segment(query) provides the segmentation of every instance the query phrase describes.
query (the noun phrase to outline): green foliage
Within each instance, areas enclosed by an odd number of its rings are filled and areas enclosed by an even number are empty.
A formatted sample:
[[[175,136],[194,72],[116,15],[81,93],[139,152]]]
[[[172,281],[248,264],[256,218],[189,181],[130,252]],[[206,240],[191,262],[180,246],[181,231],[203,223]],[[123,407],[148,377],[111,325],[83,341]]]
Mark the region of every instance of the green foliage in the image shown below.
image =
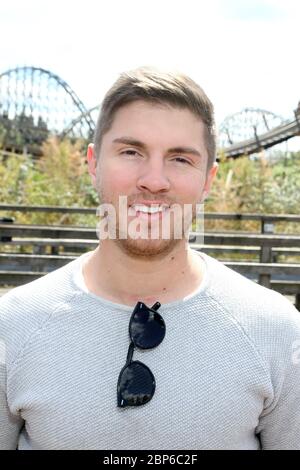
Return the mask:
[[[59,141],[56,137],[51,137],[42,147],[42,157],[34,160],[28,155],[16,155],[2,156],[0,163],[0,178],[2,182],[0,189],[0,202],[12,204],[60,206],[96,207],[98,203],[97,195],[91,184],[85,159],[81,150],[81,142],[72,143],[68,140]],[[58,223],[92,225],[96,222],[93,216],[51,213],[47,214],[41,213],[24,214],[18,213],[13,215],[17,217],[18,222],[29,223]]]
[[[85,207],[96,207],[98,203],[98,197],[92,186],[88,171],[83,149],[85,144],[81,141],[72,142],[67,139],[61,141],[54,137],[50,137],[42,146],[42,156],[35,160],[29,155],[0,154],[0,203],[32,205],[43,205]],[[217,176],[212,186],[211,192],[205,204],[205,212],[264,213],[282,213],[299,214],[300,202],[300,151],[286,156],[270,160],[261,155],[259,159],[253,160],[246,157],[228,160],[221,156]],[[43,223],[48,224],[59,223],[87,225],[94,225],[96,220],[94,216],[48,213],[50,214],[38,213],[27,214],[17,213],[13,214],[19,222],[30,223]],[[220,230],[227,228],[231,229],[260,230],[257,222],[222,222],[207,221],[206,228]],[[282,232],[286,230],[278,224]]]
[[[299,214],[300,202],[300,151],[284,158],[275,161],[265,159],[263,153],[258,160],[250,160],[247,156],[232,160],[222,160],[219,164],[219,169],[209,197],[205,205],[206,212],[263,213],[278,214],[282,213]],[[234,228],[238,229],[242,228],[251,230],[259,228],[257,222],[235,223]],[[209,228],[218,229],[233,227],[229,222],[209,222]]]
[[[11,119],[5,114],[0,114],[0,144],[2,148],[9,149],[15,149],[19,151],[27,148],[31,153],[40,154],[42,144],[48,137],[49,133],[46,122],[39,116],[36,123],[32,116],[28,116],[23,112]]]

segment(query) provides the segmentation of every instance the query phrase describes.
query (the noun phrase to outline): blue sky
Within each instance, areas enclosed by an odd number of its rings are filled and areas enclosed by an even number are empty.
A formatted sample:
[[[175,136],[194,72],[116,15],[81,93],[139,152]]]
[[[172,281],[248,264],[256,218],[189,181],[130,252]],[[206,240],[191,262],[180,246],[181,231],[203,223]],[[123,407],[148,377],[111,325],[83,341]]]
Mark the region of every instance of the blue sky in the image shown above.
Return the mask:
[[[44,0],[2,0],[0,8],[0,72],[19,65],[35,65],[52,71],[67,81],[86,105],[90,108],[100,102],[105,92],[121,71],[142,65],[152,65],[180,70],[188,74],[202,86],[215,104],[216,118],[219,123],[228,115],[247,107],[263,108],[286,117],[290,115],[300,99],[299,29],[300,3],[295,0],[184,0],[86,0],[82,1]]]

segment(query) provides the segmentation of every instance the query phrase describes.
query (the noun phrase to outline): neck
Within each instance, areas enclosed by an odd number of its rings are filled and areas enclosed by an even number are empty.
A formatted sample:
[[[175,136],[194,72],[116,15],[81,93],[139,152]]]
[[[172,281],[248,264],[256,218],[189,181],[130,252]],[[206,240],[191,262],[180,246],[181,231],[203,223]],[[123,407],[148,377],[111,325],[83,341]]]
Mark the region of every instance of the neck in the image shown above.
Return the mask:
[[[85,262],[83,268],[83,274],[85,282],[89,291],[114,302],[133,305],[138,301],[142,301],[149,305],[158,300],[163,303],[179,300],[197,289],[203,277],[203,262],[199,256],[186,246],[186,240],[180,241],[173,250],[164,256],[156,257],[132,257],[121,250],[116,243],[105,239]]]

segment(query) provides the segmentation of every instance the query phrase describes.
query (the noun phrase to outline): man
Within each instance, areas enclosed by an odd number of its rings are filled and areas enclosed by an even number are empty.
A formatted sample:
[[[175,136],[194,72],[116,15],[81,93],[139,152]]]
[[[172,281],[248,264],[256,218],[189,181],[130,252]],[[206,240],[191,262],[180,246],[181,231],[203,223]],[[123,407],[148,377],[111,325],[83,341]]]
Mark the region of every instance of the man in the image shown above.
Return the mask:
[[[2,346],[0,414],[0,448],[6,449],[180,449],[300,449],[300,368],[297,348],[300,337],[300,314],[285,298],[246,279],[212,258],[188,248],[184,211],[172,212],[174,207],[190,206],[195,217],[197,203],[204,202],[216,174],[213,105],[199,86],[184,75],[142,68],[122,75],[108,92],[103,102],[93,144],[88,147],[88,165],[93,184],[106,208],[102,215],[109,226],[109,237],[100,230],[100,243],[96,250],[83,255],[64,267],[38,280],[8,292],[0,301],[0,321]],[[169,222],[169,237],[163,237],[163,221]],[[182,221],[181,237],[175,237],[175,231]],[[115,210],[115,216],[108,214],[110,206]],[[120,206],[120,197],[125,198],[126,205]]]

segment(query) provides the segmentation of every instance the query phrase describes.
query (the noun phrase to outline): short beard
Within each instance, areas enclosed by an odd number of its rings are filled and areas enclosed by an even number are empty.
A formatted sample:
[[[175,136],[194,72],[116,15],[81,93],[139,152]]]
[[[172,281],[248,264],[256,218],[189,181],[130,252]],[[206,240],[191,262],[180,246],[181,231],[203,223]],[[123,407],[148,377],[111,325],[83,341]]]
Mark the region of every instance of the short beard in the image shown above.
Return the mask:
[[[170,254],[180,243],[185,245],[188,244],[188,236],[186,231],[186,227],[182,223],[182,236],[178,238],[174,238],[174,235],[167,239],[162,238],[154,239],[133,239],[128,236],[124,237],[120,232],[119,221],[117,219],[117,224],[115,228],[116,238],[112,240],[121,251],[128,256],[135,259],[152,260],[164,258]],[[111,200],[100,190],[98,191],[99,201],[112,204]],[[101,188],[100,179],[98,177],[98,187]],[[195,216],[195,211],[193,208],[193,220]]]
[[[129,238],[125,239],[119,238],[118,235],[115,241],[117,245],[122,251],[124,253],[130,257],[136,259],[151,260],[164,258],[170,254],[174,249],[182,240],[178,239],[172,239],[164,240],[160,239],[156,240],[142,240],[144,239],[137,240]]]

